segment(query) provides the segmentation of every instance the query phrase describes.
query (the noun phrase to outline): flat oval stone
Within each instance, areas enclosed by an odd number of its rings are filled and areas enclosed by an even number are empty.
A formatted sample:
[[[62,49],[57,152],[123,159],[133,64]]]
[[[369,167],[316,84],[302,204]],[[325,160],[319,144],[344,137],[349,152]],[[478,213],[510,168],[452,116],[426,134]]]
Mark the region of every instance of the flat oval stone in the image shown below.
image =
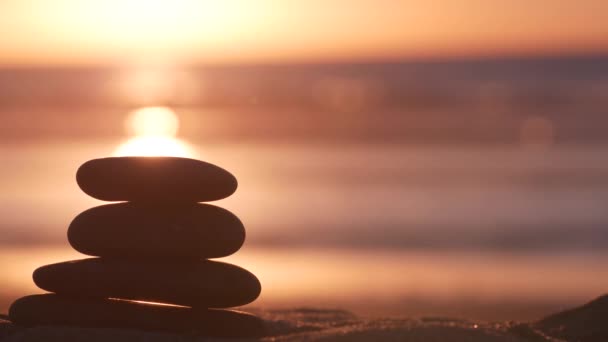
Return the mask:
[[[76,177],[78,185],[87,194],[97,199],[107,201],[129,201],[152,202],[201,202],[218,200],[228,197],[236,191],[237,185],[237,180],[231,173],[215,165],[193,159],[173,157],[114,157],[90,160],[86,162],[78,169]]]
[[[204,260],[175,262],[161,261],[142,261],[91,258],[42,266],[33,273],[34,282],[42,289],[62,295],[99,298],[113,298],[148,301],[202,308],[224,308],[245,305],[255,300],[261,292],[261,286],[257,278],[249,272],[237,266],[226,263]]]
[[[178,206],[145,205],[129,202],[99,206],[85,211],[73,220],[68,230],[68,238],[71,245],[81,253],[94,256],[132,258],[214,258],[227,256],[236,252],[242,245],[245,239],[245,230],[240,220],[232,213],[224,209],[207,204],[189,203]]]
[[[92,328],[114,328],[196,333],[211,337],[234,337],[238,338],[261,337],[267,333],[263,321],[253,315],[238,311],[206,309],[197,310],[189,308],[127,301],[102,299],[96,300],[84,300],[80,298],[72,298],[51,294],[26,296],[19,299],[12,304],[9,311],[9,317],[13,323],[26,326],[45,325],[53,325],[72,326]]]

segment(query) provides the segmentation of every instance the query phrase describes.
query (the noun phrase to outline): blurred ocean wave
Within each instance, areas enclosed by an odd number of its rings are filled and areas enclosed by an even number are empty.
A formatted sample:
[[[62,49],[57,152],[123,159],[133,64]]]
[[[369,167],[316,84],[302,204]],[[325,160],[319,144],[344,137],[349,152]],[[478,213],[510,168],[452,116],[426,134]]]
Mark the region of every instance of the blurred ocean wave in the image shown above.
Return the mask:
[[[201,158],[222,165],[237,175],[240,185],[236,195],[217,203],[239,214],[249,231],[248,244],[255,246],[277,247],[281,246],[407,250],[462,250],[546,252],[550,251],[603,253],[608,245],[608,212],[604,209],[608,200],[606,148],[601,146],[579,147],[553,146],[538,150],[519,146],[503,147],[445,147],[358,145],[277,145],[257,143],[221,145],[197,144]],[[4,165],[0,173],[0,185],[4,190],[0,195],[4,204],[0,209],[2,233],[0,244],[9,245],[54,244],[65,242],[65,231],[71,219],[82,210],[101,203],[82,194],[74,180],[75,171],[84,160],[109,155],[119,142],[110,140],[95,143],[77,142],[32,143],[23,145],[7,145],[0,147]]]

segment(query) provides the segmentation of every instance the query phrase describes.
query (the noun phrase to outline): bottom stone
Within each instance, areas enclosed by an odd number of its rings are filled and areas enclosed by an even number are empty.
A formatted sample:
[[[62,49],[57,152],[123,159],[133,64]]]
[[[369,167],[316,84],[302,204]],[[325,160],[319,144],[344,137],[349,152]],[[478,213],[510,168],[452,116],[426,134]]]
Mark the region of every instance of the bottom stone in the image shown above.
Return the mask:
[[[250,314],[231,310],[209,309],[194,309],[183,307],[105,299],[93,300],[76,299],[52,294],[26,296],[19,299],[12,304],[9,311],[9,317],[13,323],[21,325],[59,325],[104,328],[129,328],[133,329],[195,333],[212,337],[261,337],[265,335],[265,329],[263,321]]]

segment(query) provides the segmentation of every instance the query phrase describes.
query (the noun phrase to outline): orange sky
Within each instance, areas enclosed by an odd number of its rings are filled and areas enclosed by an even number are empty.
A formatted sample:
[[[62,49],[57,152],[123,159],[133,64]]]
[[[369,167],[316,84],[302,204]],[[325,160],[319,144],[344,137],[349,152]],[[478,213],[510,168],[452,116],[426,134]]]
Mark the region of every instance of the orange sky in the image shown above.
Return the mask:
[[[129,62],[248,62],[329,60],[379,58],[465,56],[520,54],[576,53],[608,51],[608,0],[535,0],[445,0],[441,1],[413,0],[175,0],[2,0],[0,4],[0,64],[79,64]]]

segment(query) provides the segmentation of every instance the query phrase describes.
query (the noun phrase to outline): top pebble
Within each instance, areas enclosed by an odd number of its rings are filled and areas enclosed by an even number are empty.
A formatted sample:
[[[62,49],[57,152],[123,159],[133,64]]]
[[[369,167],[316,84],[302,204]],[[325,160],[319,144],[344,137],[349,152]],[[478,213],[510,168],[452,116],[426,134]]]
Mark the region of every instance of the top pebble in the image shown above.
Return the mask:
[[[76,177],[79,187],[87,194],[97,199],[107,201],[130,201],[163,203],[176,202],[203,202],[219,200],[228,197],[236,191],[237,185],[237,180],[231,173],[215,165],[193,159],[173,157],[113,157],[91,160],[85,163],[78,169]]]

